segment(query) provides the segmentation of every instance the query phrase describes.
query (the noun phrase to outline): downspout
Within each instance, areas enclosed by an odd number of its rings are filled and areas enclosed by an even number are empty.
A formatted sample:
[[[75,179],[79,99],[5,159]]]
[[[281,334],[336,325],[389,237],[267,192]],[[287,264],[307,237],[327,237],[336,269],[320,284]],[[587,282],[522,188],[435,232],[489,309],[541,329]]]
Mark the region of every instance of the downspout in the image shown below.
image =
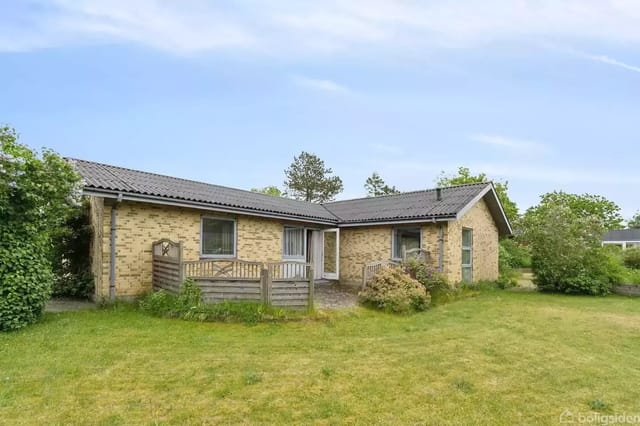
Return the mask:
[[[443,224],[441,223],[439,224],[438,239],[438,248],[439,246],[438,255],[438,271],[441,275],[443,272],[443,239],[444,241],[443,234]]]
[[[110,262],[109,285],[109,301],[114,303],[115,299],[115,281],[116,269],[115,265],[116,257],[116,222],[117,214],[116,216],[117,208],[118,204],[122,201],[123,194],[121,192],[118,196],[116,203],[114,203],[111,209],[110,243]]]

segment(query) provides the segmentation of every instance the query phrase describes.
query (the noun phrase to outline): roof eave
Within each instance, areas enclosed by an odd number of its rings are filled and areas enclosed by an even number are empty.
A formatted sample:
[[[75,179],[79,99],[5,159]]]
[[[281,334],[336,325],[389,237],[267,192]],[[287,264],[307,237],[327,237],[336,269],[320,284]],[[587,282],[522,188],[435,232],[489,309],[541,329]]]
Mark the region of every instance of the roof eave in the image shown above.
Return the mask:
[[[476,203],[489,194],[493,199],[498,209],[498,214],[496,215],[493,211],[490,206],[488,206],[498,227],[499,233],[502,236],[512,235],[513,231],[508,218],[505,213],[494,186],[492,182],[491,182],[462,208],[456,215],[456,219],[460,220]]]
[[[456,219],[454,215],[446,215],[444,216],[427,216],[418,218],[396,219],[374,220],[350,222],[338,222],[338,227],[343,228],[387,225],[401,225],[406,224],[429,223],[445,222]]]
[[[292,215],[249,209],[219,205],[209,203],[186,200],[179,200],[171,198],[106,189],[98,188],[83,188],[83,195],[92,196],[97,196],[125,201],[130,201],[145,202],[153,204],[192,208],[205,211],[240,214],[251,216],[279,219],[285,219],[300,222],[336,226],[338,220],[323,219],[304,216]]]

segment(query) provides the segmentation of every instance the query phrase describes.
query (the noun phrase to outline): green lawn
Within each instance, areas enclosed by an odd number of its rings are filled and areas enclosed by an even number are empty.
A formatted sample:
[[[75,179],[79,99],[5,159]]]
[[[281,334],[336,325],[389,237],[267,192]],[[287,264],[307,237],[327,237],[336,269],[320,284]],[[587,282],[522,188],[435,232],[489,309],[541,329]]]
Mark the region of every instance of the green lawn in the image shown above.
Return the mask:
[[[117,424],[249,423],[472,424],[556,424],[563,409],[589,414],[591,404],[610,414],[640,414],[638,404],[640,376],[640,300],[613,296],[601,298],[495,291],[442,306],[412,317],[397,317],[361,309],[333,315],[326,320],[257,325],[198,323],[152,318],[130,308],[45,315],[44,322],[17,333],[0,335],[0,423]]]

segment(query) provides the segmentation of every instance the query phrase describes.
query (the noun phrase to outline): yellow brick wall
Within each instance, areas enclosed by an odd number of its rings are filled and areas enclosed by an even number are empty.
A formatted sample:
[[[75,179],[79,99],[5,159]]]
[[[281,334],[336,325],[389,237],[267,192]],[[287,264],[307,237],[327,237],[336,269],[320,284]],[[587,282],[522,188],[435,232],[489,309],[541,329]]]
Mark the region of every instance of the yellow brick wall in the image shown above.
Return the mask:
[[[339,257],[340,265],[340,281],[347,284],[361,283],[363,266],[367,263],[382,260],[387,260],[391,258],[391,238],[392,226],[373,226],[369,227],[340,228],[340,253]]]
[[[439,245],[438,241],[439,235],[439,228],[440,224],[429,223],[422,225],[422,249],[428,250],[430,256],[429,263],[432,267],[436,268],[438,267]]]
[[[444,265],[445,272],[450,282],[455,283],[461,281],[462,270],[461,266],[462,256],[462,228],[468,228],[473,230],[472,260],[473,264],[473,281],[494,280],[498,279],[498,240],[499,236],[497,227],[489,210],[484,200],[481,200],[476,204],[458,221],[452,221],[448,222],[445,234]]]
[[[116,212],[116,297],[136,296],[152,290],[152,259],[151,246],[154,241],[164,238],[183,242],[184,260],[198,260],[200,256],[200,227],[201,217],[224,217],[235,218],[237,222],[237,259],[265,262],[280,261],[282,253],[282,233],[284,222],[278,220],[219,213],[209,213],[194,209],[125,201],[117,204]],[[102,217],[102,226],[94,225],[103,231],[96,234],[101,242],[101,253],[95,256],[93,269],[96,280],[96,297],[107,298],[109,293],[110,245],[111,209],[114,204],[112,200],[106,200]],[[103,199],[93,196],[92,205],[101,205]]]
[[[239,216],[237,219],[237,255],[238,259],[263,262],[277,262],[282,260],[282,240],[284,223],[277,220],[246,216]]]

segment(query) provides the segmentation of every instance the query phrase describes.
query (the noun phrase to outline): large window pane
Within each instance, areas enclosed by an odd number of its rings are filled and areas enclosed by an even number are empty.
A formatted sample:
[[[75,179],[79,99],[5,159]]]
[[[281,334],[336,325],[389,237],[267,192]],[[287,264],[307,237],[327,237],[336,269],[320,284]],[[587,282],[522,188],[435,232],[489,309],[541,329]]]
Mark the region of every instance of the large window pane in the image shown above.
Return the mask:
[[[235,220],[208,218],[202,218],[202,234],[201,239],[202,251],[202,255],[209,256],[222,256],[231,257],[235,255]]]
[[[467,248],[471,248],[472,244],[472,230],[470,229],[463,229],[462,234],[462,246]]]
[[[419,227],[414,228],[398,228],[394,230],[393,237],[393,259],[402,259],[403,255],[403,250],[407,251],[412,249],[421,248],[421,231]]]
[[[304,248],[304,228],[285,227],[283,234],[283,257],[294,258],[304,258],[305,251]]]
[[[463,267],[462,270],[462,281],[465,282],[472,282],[472,268],[470,267]]]
[[[462,282],[472,282],[473,278],[473,263],[472,259],[473,245],[473,235],[471,229],[462,229],[462,257],[461,261],[462,271]]]
[[[462,265],[471,265],[471,250],[463,250],[462,253]]]

